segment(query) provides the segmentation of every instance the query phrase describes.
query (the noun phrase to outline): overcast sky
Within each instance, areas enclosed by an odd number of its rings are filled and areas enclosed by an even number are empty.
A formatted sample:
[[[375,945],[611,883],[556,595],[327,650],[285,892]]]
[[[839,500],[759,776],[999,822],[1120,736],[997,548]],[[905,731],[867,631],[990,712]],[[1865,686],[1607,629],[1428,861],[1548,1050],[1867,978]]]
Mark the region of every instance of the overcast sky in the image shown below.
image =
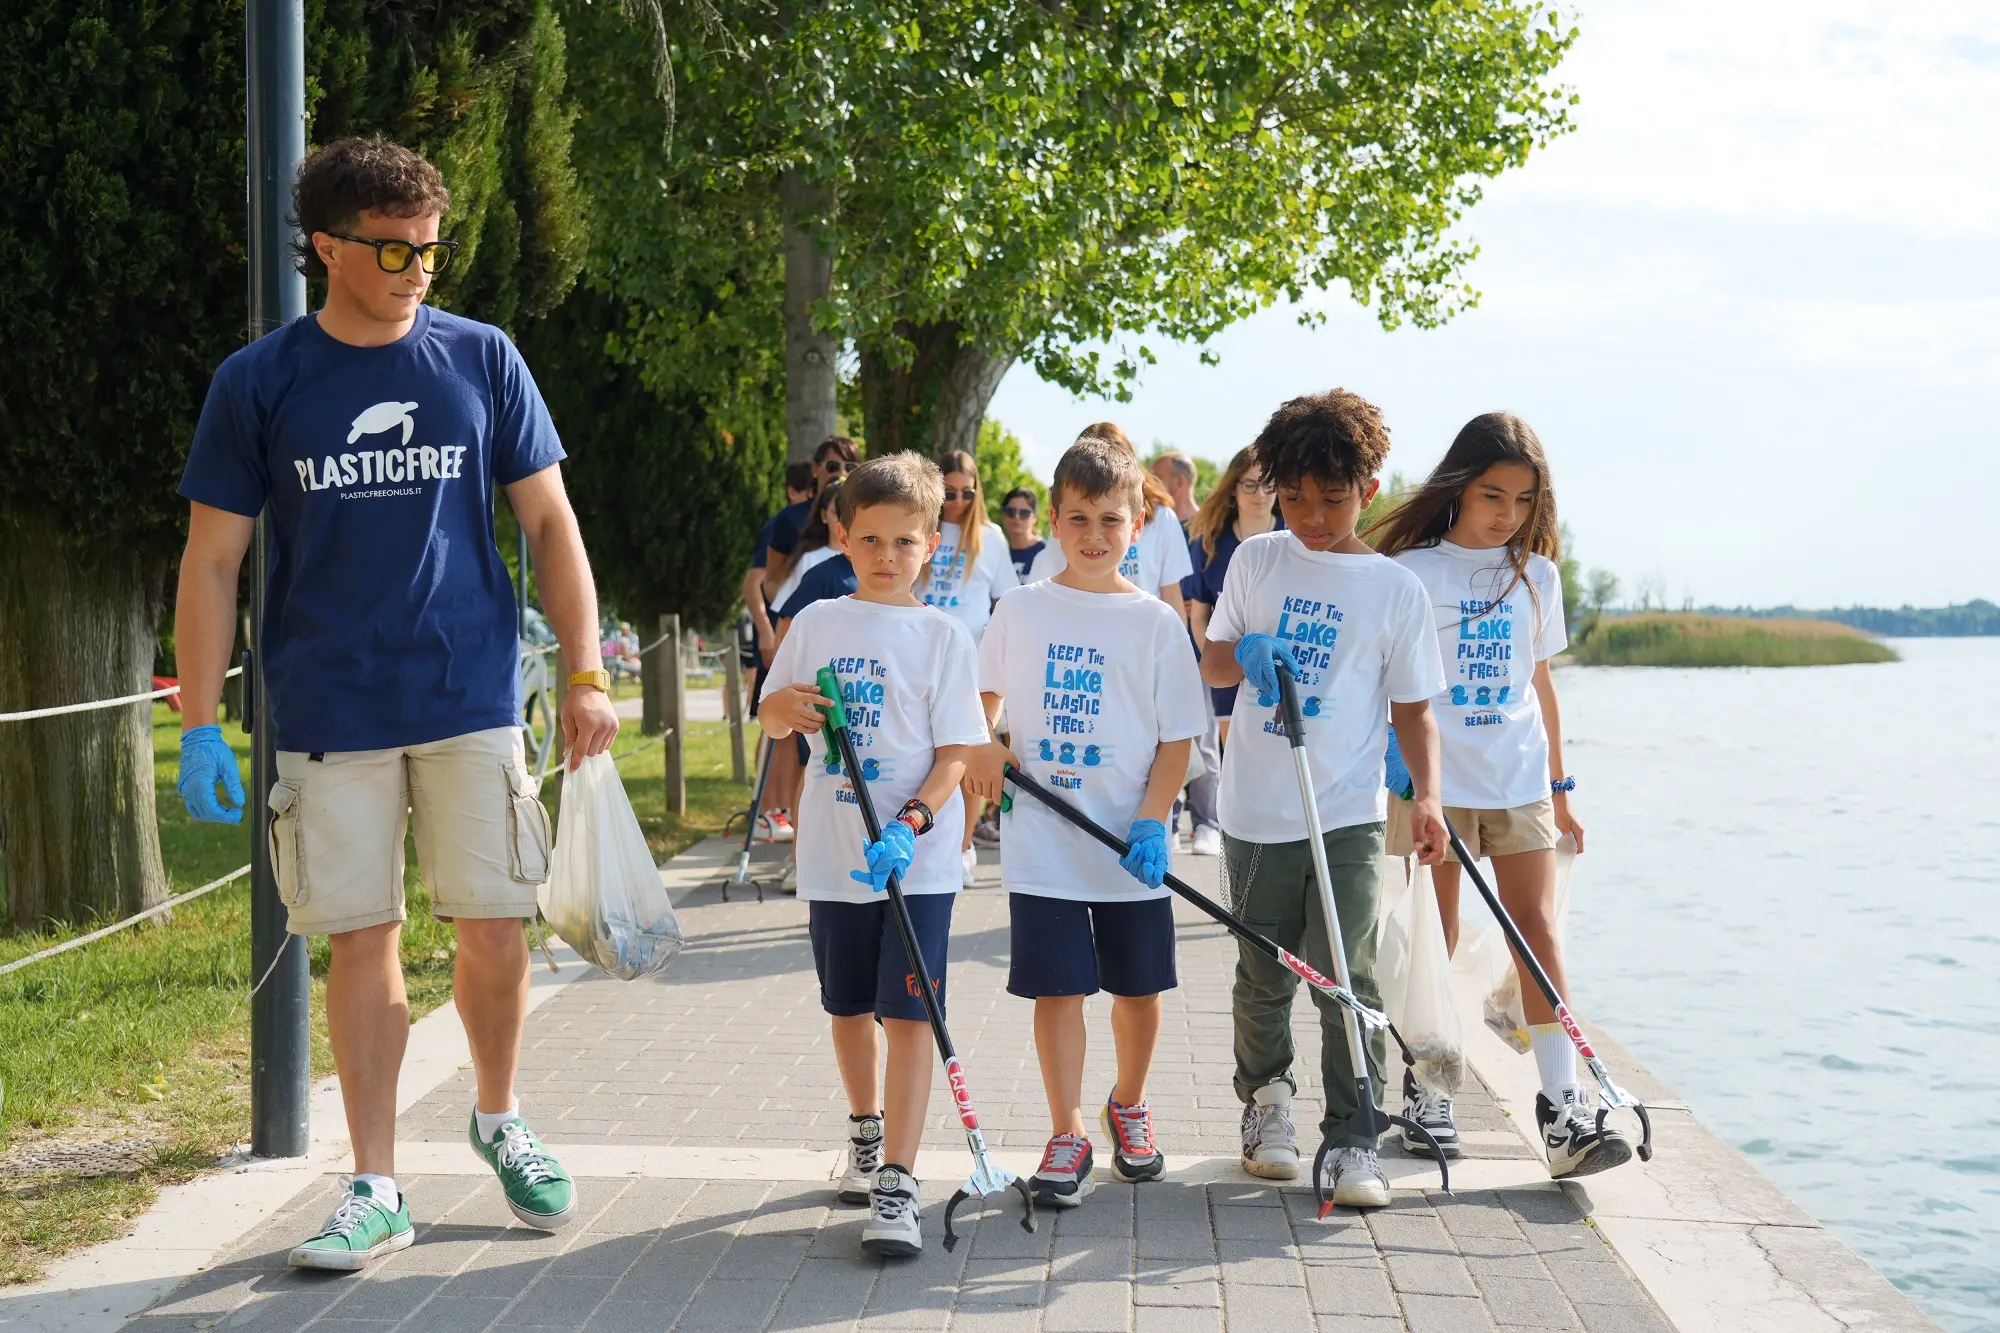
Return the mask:
[[[1165,346],[1129,404],[1077,400],[1018,366],[1000,388],[990,413],[1022,436],[1042,477],[1081,424],[1109,415],[1135,436],[1225,460],[1286,396],[1341,385],[1382,405],[1395,441],[1390,468],[1421,476],[1469,416],[1502,406],[1526,417],[1545,442],[1578,556],[1625,581],[1655,580],[1672,603],[1930,604],[2000,593],[2000,6],[1990,0],[1592,0],[1580,12],[1582,37],[1561,73],[1580,94],[1579,130],[1497,182],[1461,228],[1483,251],[1468,273],[1483,302],[1441,331],[1385,333],[1340,291],[1319,297],[1330,323],[1309,332],[1284,308],[1269,311],[1218,338],[1219,367],[1200,366],[1193,346]]]

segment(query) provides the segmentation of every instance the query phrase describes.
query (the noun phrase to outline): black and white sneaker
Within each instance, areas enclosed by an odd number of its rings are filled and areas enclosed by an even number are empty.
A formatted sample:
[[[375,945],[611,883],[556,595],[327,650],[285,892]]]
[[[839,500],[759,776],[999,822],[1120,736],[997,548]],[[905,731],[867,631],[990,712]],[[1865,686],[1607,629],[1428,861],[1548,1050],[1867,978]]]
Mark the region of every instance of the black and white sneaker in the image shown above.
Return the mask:
[[[1609,1170],[1625,1163],[1632,1155],[1631,1146],[1622,1134],[1608,1126],[1600,1131],[1595,1115],[1578,1086],[1564,1088],[1562,1105],[1553,1104],[1544,1092],[1536,1095],[1536,1115],[1548,1158],[1550,1176],[1557,1179],[1586,1176]]]
[[[851,1116],[849,1147],[846,1169],[838,1186],[837,1196],[840,1203],[857,1207],[869,1204],[875,1175],[881,1165],[884,1140],[883,1124],[880,1116]]]
[[[873,1215],[863,1228],[861,1245],[864,1252],[879,1257],[914,1257],[922,1253],[919,1183],[903,1167],[884,1163],[876,1173],[869,1199]]]
[[[1094,1156],[1092,1144],[1086,1135],[1058,1134],[1049,1140],[1041,1163],[1028,1183],[1038,1206],[1069,1208],[1077,1207],[1094,1187]]]
[[[1449,1096],[1432,1091],[1416,1081],[1406,1068],[1404,1079],[1404,1096],[1403,1117],[1420,1125],[1430,1132],[1444,1158],[1454,1160],[1462,1156],[1462,1146],[1453,1116],[1452,1100]],[[1414,1155],[1430,1157],[1432,1149],[1422,1138],[1405,1129],[1401,1133],[1401,1142],[1406,1150]]]

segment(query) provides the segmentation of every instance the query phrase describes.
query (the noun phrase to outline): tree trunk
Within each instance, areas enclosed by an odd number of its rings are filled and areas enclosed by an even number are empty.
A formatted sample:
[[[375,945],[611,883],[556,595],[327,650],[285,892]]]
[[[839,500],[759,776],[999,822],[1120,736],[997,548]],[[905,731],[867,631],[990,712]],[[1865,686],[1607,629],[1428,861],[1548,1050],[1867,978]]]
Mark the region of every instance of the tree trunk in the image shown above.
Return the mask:
[[[784,294],[782,308],[785,343],[788,461],[807,461],[821,442],[837,430],[836,402],[838,341],[832,334],[816,330],[812,320],[814,304],[831,294],[832,255],[821,243],[822,225],[832,206],[831,187],[811,183],[795,171],[780,172],[779,193],[784,215]]]
[[[154,905],[167,895],[156,818],[150,706],[135,704],[0,725],[0,843],[10,924],[17,930],[121,917]],[[0,514],[0,713],[137,693],[149,687],[156,645],[157,574],[149,575],[135,555],[103,555],[61,540],[57,526],[43,519]]]
[[[963,340],[960,324],[950,321],[918,326],[903,324],[897,331],[914,349],[908,366],[896,366],[882,347],[863,347],[860,360],[863,407],[871,454],[910,449],[927,455],[953,449],[974,452],[985,410],[1015,357],[992,352]]]

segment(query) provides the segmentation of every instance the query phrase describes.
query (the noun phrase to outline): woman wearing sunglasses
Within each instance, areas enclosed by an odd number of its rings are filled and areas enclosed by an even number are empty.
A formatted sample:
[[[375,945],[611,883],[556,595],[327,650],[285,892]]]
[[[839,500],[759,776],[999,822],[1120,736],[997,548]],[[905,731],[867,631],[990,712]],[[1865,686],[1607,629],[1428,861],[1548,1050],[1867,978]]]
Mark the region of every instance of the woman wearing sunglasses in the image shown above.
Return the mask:
[[[927,605],[935,606],[965,624],[976,644],[990,618],[993,604],[1001,594],[1019,585],[1006,534],[989,520],[974,457],[963,450],[938,453],[934,460],[944,479],[939,540],[926,576],[917,589]],[[977,860],[971,843],[975,822],[984,802],[967,797],[962,847],[963,887],[973,887]]]
[[[1026,582],[1035,558],[1045,545],[1037,529],[1038,498],[1034,492],[1024,487],[1019,487],[1008,493],[1003,500],[1001,525],[1009,545],[1009,553],[1018,578]]]

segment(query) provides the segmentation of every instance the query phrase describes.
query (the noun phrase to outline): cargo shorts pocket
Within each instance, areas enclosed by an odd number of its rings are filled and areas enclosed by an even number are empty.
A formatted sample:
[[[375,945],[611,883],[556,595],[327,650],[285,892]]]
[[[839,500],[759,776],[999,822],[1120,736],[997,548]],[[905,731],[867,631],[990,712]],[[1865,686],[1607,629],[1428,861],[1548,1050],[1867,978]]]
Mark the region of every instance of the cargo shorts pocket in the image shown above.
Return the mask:
[[[549,878],[551,840],[551,819],[538,794],[539,785],[519,763],[503,764],[509,795],[508,822],[508,841],[511,876],[518,882],[540,886]]]
[[[273,784],[267,803],[272,815],[268,832],[270,862],[281,900],[289,907],[296,908],[307,903],[310,888],[307,877],[302,816],[302,791],[299,783],[281,780]]]

